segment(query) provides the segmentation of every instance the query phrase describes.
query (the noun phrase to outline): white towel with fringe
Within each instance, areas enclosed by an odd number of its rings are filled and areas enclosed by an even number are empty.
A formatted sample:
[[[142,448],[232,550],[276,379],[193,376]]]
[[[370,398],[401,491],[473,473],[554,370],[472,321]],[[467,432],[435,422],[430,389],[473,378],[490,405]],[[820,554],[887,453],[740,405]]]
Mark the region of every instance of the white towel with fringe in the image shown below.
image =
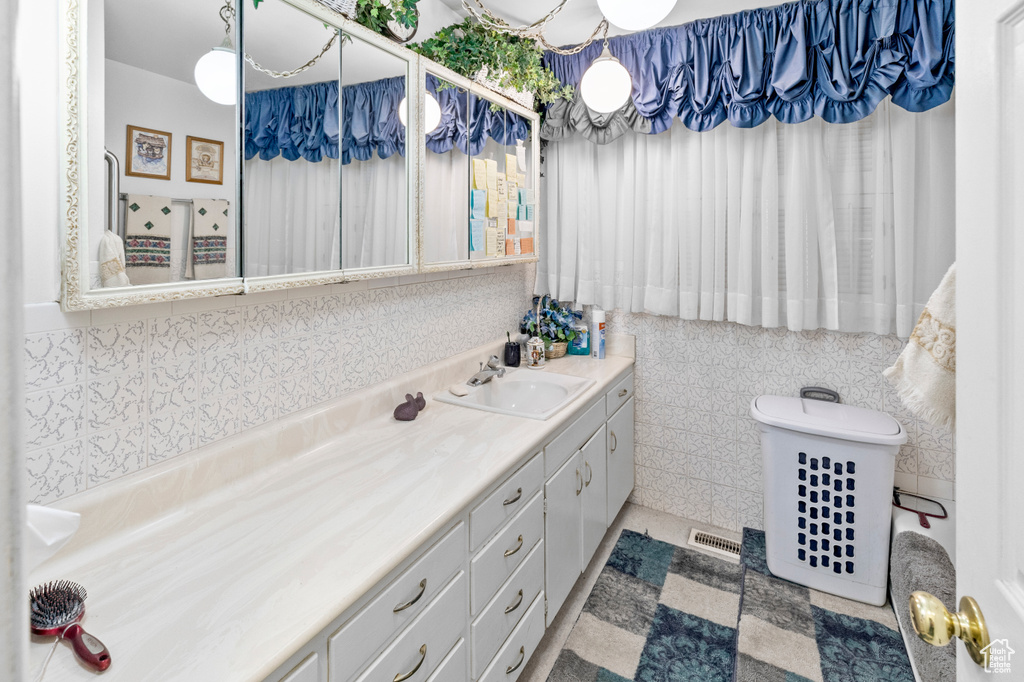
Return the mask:
[[[882,373],[896,389],[903,403],[913,412],[930,423],[955,430],[956,321],[955,300],[955,262],[947,272],[936,290],[931,296],[912,333],[907,345],[893,366]]]
[[[124,247],[123,242],[120,237],[107,229],[101,239],[99,247],[99,270],[102,287],[116,287],[127,286],[131,284],[126,273]]]
[[[125,242],[126,269],[132,283],[136,285],[171,282],[171,199],[166,197],[130,194],[126,197],[125,228],[126,235]]]

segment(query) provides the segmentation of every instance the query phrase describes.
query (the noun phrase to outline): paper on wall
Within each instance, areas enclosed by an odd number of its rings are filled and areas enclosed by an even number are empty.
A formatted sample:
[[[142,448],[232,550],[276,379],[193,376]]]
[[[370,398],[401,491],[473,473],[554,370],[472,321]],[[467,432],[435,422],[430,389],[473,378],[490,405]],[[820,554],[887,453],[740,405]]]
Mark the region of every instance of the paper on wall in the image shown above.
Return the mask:
[[[516,220],[510,216],[507,221],[507,234],[512,235],[516,234]]]
[[[533,192],[531,189],[520,187],[518,190],[518,203],[524,205],[533,204]]]
[[[489,189],[486,191],[487,197],[487,204],[486,217],[490,218],[494,218],[498,217],[499,206],[500,204],[498,197],[497,191],[493,189]]]
[[[497,255],[497,229],[488,228],[486,231],[486,256],[493,256]]]
[[[471,251],[481,251],[484,247],[484,220],[480,219],[474,219],[470,221],[471,243]]]
[[[524,173],[520,173],[519,175],[518,173],[517,183],[519,187],[524,187],[527,185],[526,180],[526,176]]]
[[[522,143],[518,143],[516,150],[516,156],[518,163],[519,169],[525,172],[527,168],[526,157],[526,150]]]
[[[517,173],[517,156],[510,154],[506,154],[506,174],[511,178],[515,177]]]
[[[487,189],[497,189],[497,181],[498,169],[497,162],[491,158],[484,160],[486,168],[486,185]]]
[[[486,165],[482,159],[473,159],[472,162],[473,171],[474,189],[483,190],[487,188],[487,172]]]
[[[522,237],[520,240],[521,246],[520,250],[522,254],[532,254],[534,250],[532,237]]]
[[[471,219],[482,219],[486,216],[487,198],[487,190],[481,190],[471,190]]]

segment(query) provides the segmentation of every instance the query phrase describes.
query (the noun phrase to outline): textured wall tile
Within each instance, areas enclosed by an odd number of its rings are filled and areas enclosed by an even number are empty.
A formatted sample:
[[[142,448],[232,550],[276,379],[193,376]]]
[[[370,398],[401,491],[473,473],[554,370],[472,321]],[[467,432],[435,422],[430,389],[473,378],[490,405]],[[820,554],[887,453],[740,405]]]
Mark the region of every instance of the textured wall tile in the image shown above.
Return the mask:
[[[281,305],[277,303],[252,305],[242,308],[244,324],[243,339],[246,344],[260,343],[275,340],[279,335],[281,328]]]
[[[27,335],[25,342],[25,364],[26,390],[30,391],[75,383],[84,379],[85,369],[85,329],[70,329]]]
[[[285,337],[309,334],[312,330],[313,312],[313,299],[306,298],[285,301],[283,306],[281,332],[280,336]]]
[[[149,436],[148,440],[149,448],[148,460],[150,464],[190,451],[196,447],[197,407],[191,407],[185,410],[163,413],[150,418],[149,423]]]
[[[283,378],[279,383],[279,412],[281,416],[309,407],[311,399],[311,387],[308,375],[302,374]]]
[[[87,461],[88,465],[88,483],[89,487],[109,481],[139,470],[145,466],[146,458],[146,429],[142,421],[92,435],[88,439]]]
[[[242,400],[240,418],[241,428],[249,428],[260,425],[278,417],[278,410],[279,388],[276,381],[246,388],[242,393]]]
[[[197,388],[198,378],[196,374],[196,363],[194,359],[190,358],[176,364],[164,367],[158,367],[150,372],[149,385],[149,409],[151,414],[165,411],[170,409],[181,410],[195,404],[197,397]]]
[[[341,297],[334,295],[315,298],[313,306],[312,320],[312,330],[319,332],[331,330],[336,330],[342,325],[341,311],[342,313]]]
[[[135,372],[104,379],[89,381],[87,387],[88,413],[88,425],[90,430],[95,431],[136,421],[142,419],[145,414],[146,404],[146,375],[142,372]]]
[[[319,404],[340,396],[342,392],[341,378],[344,368],[339,364],[316,363],[312,371],[312,382],[310,396],[311,404]]]
[[[243,327],[242,310],[236,308],[223,311],[216,311],[206,312],[198,314],[197,335],[197,350],[202,355],[225,352],[239,347]]]
[[[156,365],[173,363],[190,358],[194,358],[197,346],[197,320],[195,315],[181,315],[171,317],[152,319],[149,323],[149,356],[151,365]]]
[[[241,402],[240,393],[218,395],[215,399],[201,403],[198,409],[197,440],[199,446],[203,446],[226,437],[233,435],[239,431],[239,413]]]
[[[147,325],[145,321],[120,323],[88,328],[88,369],[89,377],[99,377],[113,374],[138,371],[145,366],[146,334]]]
[[[285,377],[297,374],[308,374],[311,367],[311,340],[309,336],[285,338],[279,344],[279,370],[280,376]]]
[[[202,358],[199,379],[199,399],[205,401],[224,394],[236,392],[241,388],[242,366],[242,353],[239,349],[225,353],[208,355]]]
[[[243,385],[248,386],[274,380],[280,376],[279,369],[280,365],[277,343],[262,343],[246,346],[243,364]]]
[[[26,443],[29,448],[37,448],[76,438],[84,434],[86,422],[85,397],[86,393],[84,383],[70,386],[60,387],[32,393],[26,394]]]
[[[67,442],[27,453],[28,498],[31,503],[45,504],[84,490],[86,486],[86,462],[85,443],[80,439]]]

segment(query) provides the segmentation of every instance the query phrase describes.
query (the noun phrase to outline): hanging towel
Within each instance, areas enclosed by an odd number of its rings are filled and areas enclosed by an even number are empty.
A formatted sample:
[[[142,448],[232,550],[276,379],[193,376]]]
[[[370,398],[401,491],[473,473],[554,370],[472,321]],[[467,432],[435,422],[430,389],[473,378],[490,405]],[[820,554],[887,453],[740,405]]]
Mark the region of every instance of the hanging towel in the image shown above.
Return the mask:
[[[194,199],[192,221],[192,253],[190,261],[193,278],[197,280],[219,278],[228,276],[226,265],[226,255],[228,243],[228,236],[231,226],[229,222],[229,201],[219,199]]]
[[[885,370],[883,374],[895,387],[904,404],[913,412],[928,422],[954,430],[955,426],[956,317],[955,312],[955,262],[949,269],[935,292],[931,295],[906,346],[893,366]]]
[[[126,235],[125,246],[126,270],[131,282],[136,285],[169,282],[171,273],[171,198],[144,195],[129,194],[126,199]]]
[[[131,283],[126,273],[125,264],[124,244],[120,237],[109,230],[105,230],[99,246],[99,271],[102,287],[111,287],[129,286]]]

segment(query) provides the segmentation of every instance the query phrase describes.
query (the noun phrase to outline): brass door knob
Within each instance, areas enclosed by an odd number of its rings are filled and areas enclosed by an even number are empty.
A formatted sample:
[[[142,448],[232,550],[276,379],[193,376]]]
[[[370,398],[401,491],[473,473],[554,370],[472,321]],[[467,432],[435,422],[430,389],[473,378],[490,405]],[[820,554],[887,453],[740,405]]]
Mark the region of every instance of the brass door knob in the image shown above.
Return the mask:
[[[927,643],[936,646],[945,646],[954,638],[961,638],[972,660],[980,666],[986,666],[986,654],[983,650],[989,646],[990,640],[985,620],[978,603],[968,595],[961,599],[958,613],[951,614],[939,599],[926,592],[918,591],[911,594],[909,605],[913,628],[921,639]]]

